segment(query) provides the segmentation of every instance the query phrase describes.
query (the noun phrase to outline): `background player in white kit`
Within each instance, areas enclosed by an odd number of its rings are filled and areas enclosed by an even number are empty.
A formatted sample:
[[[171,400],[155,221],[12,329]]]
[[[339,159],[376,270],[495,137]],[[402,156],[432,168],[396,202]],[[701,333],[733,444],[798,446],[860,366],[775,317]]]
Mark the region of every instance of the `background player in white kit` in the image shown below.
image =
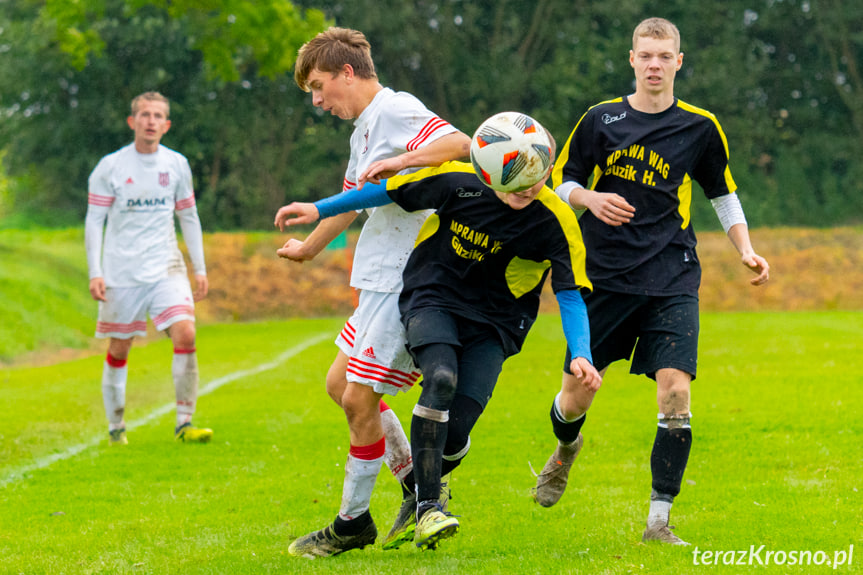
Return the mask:
[[[392,204],[374,209],[364,226],[355,251],[351,285],[361,291],[359,305],[336,340],[339,351],[327,375],[327,392],[344,409],[350,428],[350,445],[340,512],[332,525],[293,541],[288,551],[294,555],[329,556],[376,542],[377,531],[369,510],[372,489],[383,461],[401,482],[411,470],[410,448],[400,423],[381,396],[409,390],[420,375],[405,347],[405,337],[397,302],[402,286],[402,273],[420,228],[429,212],[409,214]],[[343,185],[345,192],[378,175],[377,161],[398,157],[401,169],[439,164],[468,155],[470,138],[427,109],[415,96],[383,87],[378,81],[368,42],[360,31],[332,27],[301,47],[295,67],[295,80],[299,87],[312,93],[312,104],[342,119],[355,119],[355,128],[350,140],[351,154]],[[304,241],[290,239],[278,253],[282,257],[300,262],[311,259],[356,218],[356,212],[325,219]],[[387,539],[403,531],[413,518],[400,516]],[[284,218],[280,209],[274,222],[283,229]],[[406,488],[405,497],[413,497]]]
[[[207,296],[208,286],[204,259],[202,232],[193,194],[191,171],[186,157],[161,145],[160,140],[170,127],[168,99],[156,92],[146,92],[133,99],[127,123],[134,132],[134,142],[102,158],[90,176],[85,232],[91,295],[100,303],[96,337],[110,339],[103,373],[102,388],[111,444],[127,444],[124,416],[128,357],[135,335],[146,336],[146,318],[148,313],[157,330],[169,332],[174,348],[172,372],[176,393],[176,416],[175,439],[183,441],[208,442],[213,430],[194,427],[191,423],[197,398],[198,372],[195,343],[194,301]],[[193,296],[182,254],[179,249],[174,224],[176,212],[194,269],[196,288]]]

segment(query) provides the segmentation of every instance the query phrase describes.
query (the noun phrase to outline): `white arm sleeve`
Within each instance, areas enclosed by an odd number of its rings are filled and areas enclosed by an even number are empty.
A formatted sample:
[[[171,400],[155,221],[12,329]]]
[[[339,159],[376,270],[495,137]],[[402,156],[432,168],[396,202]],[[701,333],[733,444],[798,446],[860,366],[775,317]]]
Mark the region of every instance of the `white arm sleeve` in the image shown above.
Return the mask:
[[[570,201],[570,195],[573,190],[579,188],[584,188],[576,182],[572,181],[567,181],[558,186],[554,191],[565,203],[571,207],[573,207]]]
[[[175,208],[175,212],[178,218],[184,241],[186,245],[195,275],[206,275],[206,269],[204,256],[202,230],[196,206],[192,182],[192,173],[187,160],[183,158],[180,166],[181,176],[181,181],[178,187]]]
[[[176,212],[184,240],[189,253],[195,275],[206,275],[206,270],[203,247],[202,229],[196,207],[192,207],[180,210]]]
[[[87,257],[90,279],[97,277],[104,277],[101,262],[104,229],[104,225],[108,212],[109,208],[90,204],[87,211],[85,221],[85,246]]]
[[[111,206],[114,200],[114,194],[108,181],[108,175],[110,171],[110,161],[103,158],[92,172],[88,180],[88,207],[85,218],[85,246],[89,271],[89,278],[104,277],[104,271],[102,267],[102,257],[105,223]]]
[[[717,215],[725,233],[734,225],[742,223],[744,226],[747,222],[737,193],[730,193],[710,200]]]

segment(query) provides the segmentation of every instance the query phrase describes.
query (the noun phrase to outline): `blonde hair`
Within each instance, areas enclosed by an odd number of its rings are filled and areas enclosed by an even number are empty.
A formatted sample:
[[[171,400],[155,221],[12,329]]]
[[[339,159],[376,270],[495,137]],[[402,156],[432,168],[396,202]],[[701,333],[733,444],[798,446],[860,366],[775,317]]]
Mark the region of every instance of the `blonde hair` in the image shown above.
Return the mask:
[[[138,111],[140,101],[156,101],[165,103],[166,107],[166,117],[169,117],[170,113],[170,103],[168,99],[158,92],[153,91],[149,91],[136,96],[131,102],[131,110],[132,116],[136,115]]]
[[[638,38],[643,37],[648,37],[660,40],[670,39],[674,40],[676,53],[680,51],[680,34],[678,28],[672,23],[666,19],[654,17],[646,19],[639,23],[634,30],[632,40],[633,50],[635,49]]]
[[[338,73],[348,63],[353,69],[356,77],[364,79],[375,79],[377,76],[371,54],[371,47],[363,33],[356,30],[336,27],[332,27],[320,33],[300,48],[295,65],[294,79],[297,85],[305,91],[309,91],[307,83],[310,74],[314,69],[334,74]]]

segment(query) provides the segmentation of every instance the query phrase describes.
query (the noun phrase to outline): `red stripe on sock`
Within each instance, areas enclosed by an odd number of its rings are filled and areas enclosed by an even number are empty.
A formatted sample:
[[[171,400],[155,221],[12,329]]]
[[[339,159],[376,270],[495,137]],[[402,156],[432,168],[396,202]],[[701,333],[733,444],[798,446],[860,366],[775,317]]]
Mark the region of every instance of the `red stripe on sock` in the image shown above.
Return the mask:
[[[196,352],[196,348],[186,349],[179,349],[175,348],[174,351],[175,354],[189,354],[194,353]]]
[[[127,363],[127,359],[120,359],[113,357],[109,352],[106,356],[106,361],[109,366],[113,368],[120,368],[125,367]]]
[[[391,409],[385,402],[382,398],[379,403],[380,412],[382,413],[387,410]]]
[[[385,438],[383,437],[377,442],[369,445],[361,446],[350,445],[350,455],[358,459],[365,460],[373,460],[384,456],[385,450]]]

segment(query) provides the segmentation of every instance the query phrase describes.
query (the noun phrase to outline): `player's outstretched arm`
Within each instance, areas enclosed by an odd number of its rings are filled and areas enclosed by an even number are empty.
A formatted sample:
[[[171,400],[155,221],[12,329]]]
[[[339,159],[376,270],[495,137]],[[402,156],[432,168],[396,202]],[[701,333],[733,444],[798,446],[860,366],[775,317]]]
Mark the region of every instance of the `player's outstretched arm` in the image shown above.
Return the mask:
[[[379,184],[369,184],[362,190],[354,189],[317,201],[313,204],[296,202],[283,207],[277,212],[275,223],[282,230],[286,226],[309,223],[325,218],[352,211],[389,204],[393,200],[387,195],[386,179]]]
[[[730,240],[737,250],[741,257],[741,262],[757,276],[749,281],[752,286],[759,286],[765,284],[769,279],[769,265],[766,259],[757,254],[752,247],[747,224],[739,223],[729,227],[727,234]]]
[[[299,202],[293,202],[290,204],[282,207],[278,211],[275,218],[274,225],[283,231],[286,226],[314,223],[319,219],[320,215],[317,207],[313,203]]]
[[[470,137],[460,132],[454,132],[438,139],[427,146],[392,157],[373,162],[360,176],[358,180],[358,188],[362,188],[366,181],[377,185],[381,179],[385,179],[405,169],[419,167],[439,166],[444,162],[468,157],[470,148]]]
[[[348,212],[331,217],[323,219],[304,240],[289,238],[283,246],[277,250],[277,256],[300,263],[314,259],[330,242],[347,229],[357,216],[357,212]]]

